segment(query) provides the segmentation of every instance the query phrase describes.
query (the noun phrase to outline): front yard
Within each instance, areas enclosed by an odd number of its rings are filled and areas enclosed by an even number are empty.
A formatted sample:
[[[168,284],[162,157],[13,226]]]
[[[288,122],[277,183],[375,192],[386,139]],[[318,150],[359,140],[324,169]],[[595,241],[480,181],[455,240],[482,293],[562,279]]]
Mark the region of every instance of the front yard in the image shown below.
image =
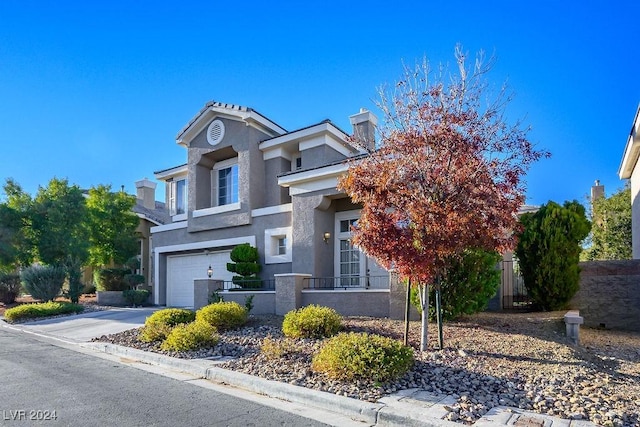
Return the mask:
[[[446,324],[444,329],[445,349],[415,352],[416,362],[410,372],[398,380],[385,384],[362,381],[347,383],[332,380],[311,370],[311,358],[323,341],[309,339],[293,340],[284,338],[281,332],[282,318],[275,316],[254,316],[246,326],[237,330],[222,333],[220,342],[215,347],[187,352],[162,352],[158,343],[142,343],[137,340],[138,329],[96,339],[166,354],[176,357],[220,359],[222,367],[266,378],[373,402],[384,395],[398,390],[418,387],[434,393],[457,396],[457,403],[448,407],[450,420],[469,423],[477,419],[494,406],[513,406],[566,418],[589,420],[602,425],[633,426],[640,422],[640,334],[582,328],[580,347],[570,345],[564,335],[563,311],[543,313],[482,313]],[[364,331],[402,339],[404,326],[402,321],[354,317],[343,319],[347,331]],[[266,337],[280,343],[277,357],[260,350]],[[411,322],[411,347],[418,348],[420,322]],[[430,349],[436,346],[436,325],[430,325]]]

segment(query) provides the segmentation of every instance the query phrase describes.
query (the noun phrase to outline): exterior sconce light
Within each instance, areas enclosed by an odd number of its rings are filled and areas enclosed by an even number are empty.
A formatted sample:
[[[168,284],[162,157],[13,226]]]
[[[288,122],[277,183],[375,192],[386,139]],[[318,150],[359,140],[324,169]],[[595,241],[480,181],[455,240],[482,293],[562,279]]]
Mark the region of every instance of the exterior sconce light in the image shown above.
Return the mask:
[[[212,277],[213,271],[212,267],[210,264],[207,270],[207,275],[210,279]]]
[[[331,236],[330,232],[324,232],[323,236],[323,240],[325,244],[327,244]]]

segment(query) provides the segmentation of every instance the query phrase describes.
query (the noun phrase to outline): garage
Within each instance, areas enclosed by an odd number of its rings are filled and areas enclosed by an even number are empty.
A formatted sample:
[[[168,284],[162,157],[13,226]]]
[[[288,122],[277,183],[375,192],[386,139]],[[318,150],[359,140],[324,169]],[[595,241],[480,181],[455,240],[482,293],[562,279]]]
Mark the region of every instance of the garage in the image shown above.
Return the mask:
[[[194,307],[194,279],[207,279],[207,270],[210,264],[214,272],[212,279],[228,281],[232,279],[233,273],[227,272],[226,265],[230,260],[230,251],[223,251],[206,254],[173,255],[167,257],[167,294],[166,305],[176,307]]]

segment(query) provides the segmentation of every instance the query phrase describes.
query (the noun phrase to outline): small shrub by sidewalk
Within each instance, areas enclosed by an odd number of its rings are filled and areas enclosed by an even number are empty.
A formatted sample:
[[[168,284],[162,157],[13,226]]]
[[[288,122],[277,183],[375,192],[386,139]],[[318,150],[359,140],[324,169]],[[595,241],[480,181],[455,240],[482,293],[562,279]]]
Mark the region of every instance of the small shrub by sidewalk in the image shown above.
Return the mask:
[[[292,338],[319,338],[330,337],[339,332],[342,328],[342,317],[333,309],[316,305],[310,305],[299,309],[290,311],[286,314],[283,321],[282,329],[285,336]]]
[[[18,274],[0,273],[0,302],[6,304],[10,304],[14,302],[20,293],[21,286],[20,277]]]
[[[182,351],[194,350],[204,347],[216,345],[219,340],[216,329],[212,326],[204,321],[200,320],[195,321],[187,324],[179,324],[173,328],[161,345],[161,350]]]
[[[174,327],[179,324],[189,323],[195,320],[195,314],[193,311],[185,309],[170,308],[156,311],[145,320],[145,324],[139,336],[139,339],[144,342],[149,342],[161,340],[164,340]]]
[[[35,265],[29,267],[22,271],[21,275],[21,279],[27,292],[35,299],[45,301],[53,301],[59,295],[66,277],[66,269],[62,267],[52,266],[43,266]]]
[[[138,290],[132,289],[123,291],[123,297],[127,304],[133,306],[140,306],[145,304],[150,294],[149,290]]]
[[[79,313],[83,311],[85,308],[81,305],[64,302],[50,302],[31,304],[25,304],[15,307],[6,310],[4,314],[5,319],[10,322],[14,322],[27,319],[46,317],[55,315]]]
[[[350,332],[352,333],[342,333],[327,340],[312,361],[312,370],[325,373],[331,378],[350,381],[359,379],[383,382],[398,378],[407,372],[413,364],[413,350],[399,342],[390,338],[372,334]]]
[[[218,330],[227,330],[236,328],[246,323],[248,316],[247,309],[236,302],[230,301],[226,302],[222,301],[217,303],[207,305],[198,310],[196,314],[196,320],[200,320],[209,324]]]

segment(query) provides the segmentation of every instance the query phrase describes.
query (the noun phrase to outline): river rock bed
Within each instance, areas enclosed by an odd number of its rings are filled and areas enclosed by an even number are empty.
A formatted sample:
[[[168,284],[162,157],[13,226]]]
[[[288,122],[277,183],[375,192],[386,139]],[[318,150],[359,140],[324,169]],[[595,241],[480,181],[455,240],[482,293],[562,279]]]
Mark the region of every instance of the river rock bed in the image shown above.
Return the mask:
[[[587,420],[606,426],[640,426],[640,334],[581,328],[581,346],[572,346],[564,336],[563,312],[546,313],[481,313],[444,326],[444,349],[437,351],[437,331],[434,325],[429,326],[429,352],[415,351],[415,363],[411,371],[398,380],[385,384],[376,384],[365,380],[349,383],[332,380],[311,370],[311,359],[322,344],[322,340],[292,340],[284,338],[281,332],[281,316],[253,316],[244,328],[220,333],[220,341],[215,347],[187,352],[167,352],[159,349],[159,343],[143,343],[137,340],[139,328],[94,339],[182,358],[205,358],[219,361],[221,367],[257,376],[372,402],[386,395],[403,389],[418,388],[437,394],[456,396],[456,403],[447,407],[449,420],[470,425],[494,406],[511,406],[568,419]],[[363,331],[403,339],[404,322],[385,319],[349,317],[343,321],[346,331]],[[410,346],[419,349],[419,322],[410,322]],[[268,354],[261,351],[261,346],[267,336],[275,350]]]

